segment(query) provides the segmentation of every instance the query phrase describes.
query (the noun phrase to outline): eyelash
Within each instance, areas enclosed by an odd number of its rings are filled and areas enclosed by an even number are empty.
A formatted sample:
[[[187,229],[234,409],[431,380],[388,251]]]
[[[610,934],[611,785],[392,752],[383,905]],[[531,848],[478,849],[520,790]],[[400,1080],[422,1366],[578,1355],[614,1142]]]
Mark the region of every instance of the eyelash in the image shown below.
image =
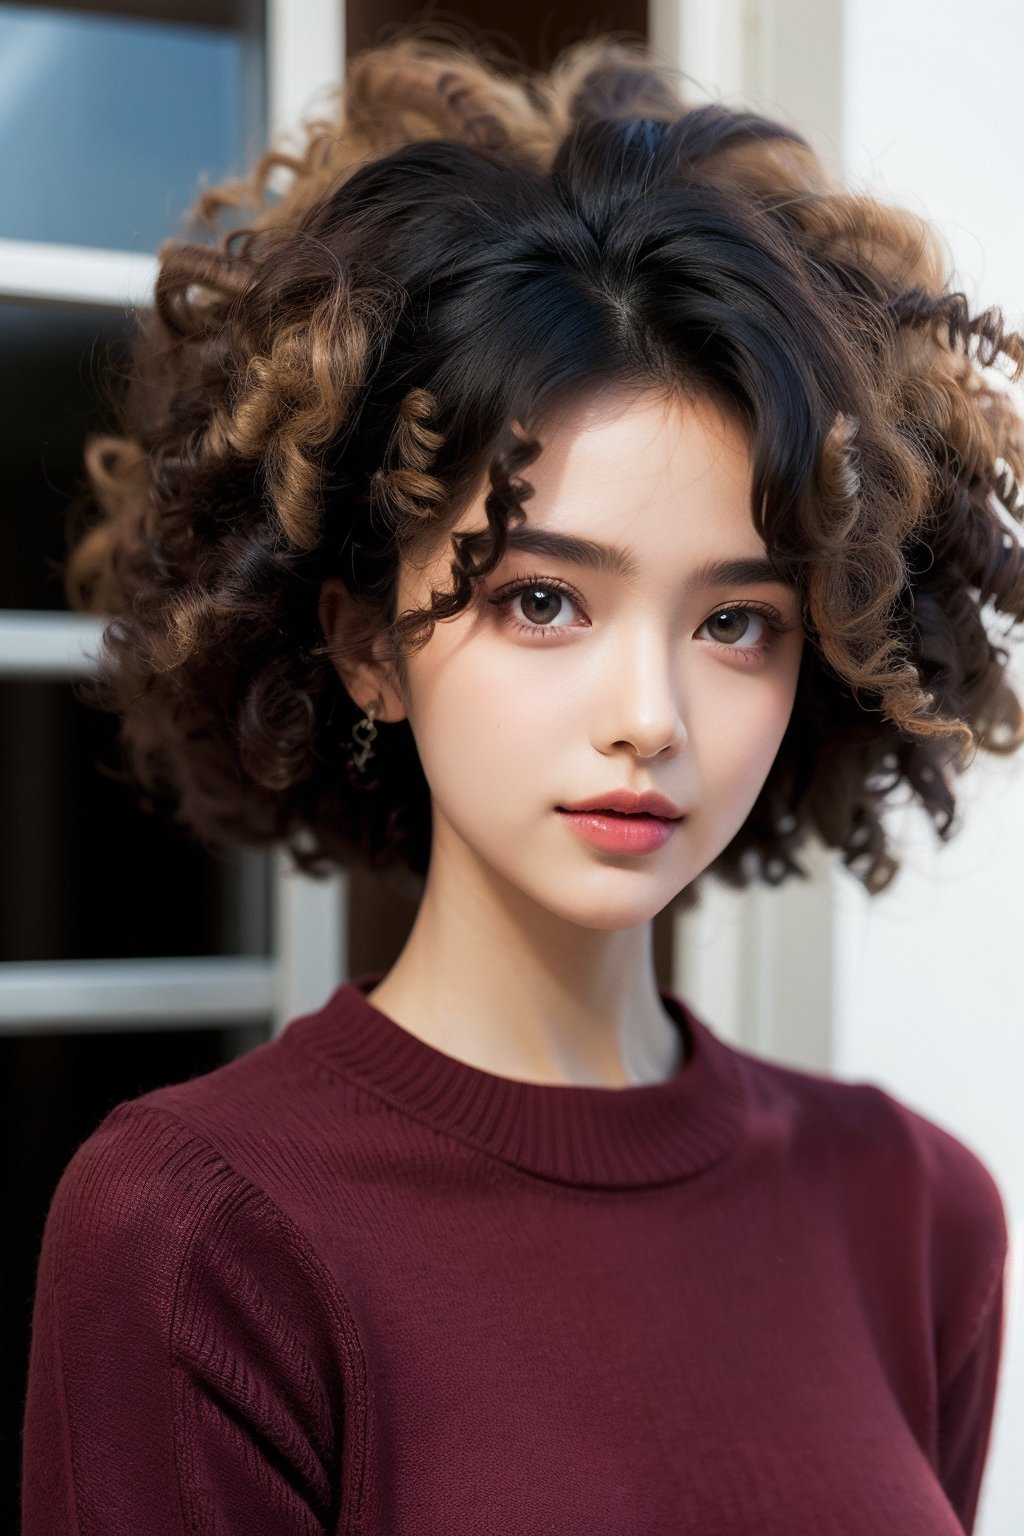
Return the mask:
[[[548,636],[562,632],[574,626],[548,626],[526,623],[513,619],[509,611],[514,600],[524,592],[537,587],[566,596],[582,610],[582,600],[573,588],[558,580],[537,575],[523,578],[491,595],[487,601],[498,609],[515,631],[530,635]],[[770,636],[759,645],[745,648],[714,641],[708,642],[720,649],[737,653],[745,659],[757,659],[771,649],[779,638],[790,631],[792,626],[784,622],[774,608],[754,602],[746,602],[720,605],[702,623],[701,628],[720,613],[730,614],[752,612],[764,620]]]

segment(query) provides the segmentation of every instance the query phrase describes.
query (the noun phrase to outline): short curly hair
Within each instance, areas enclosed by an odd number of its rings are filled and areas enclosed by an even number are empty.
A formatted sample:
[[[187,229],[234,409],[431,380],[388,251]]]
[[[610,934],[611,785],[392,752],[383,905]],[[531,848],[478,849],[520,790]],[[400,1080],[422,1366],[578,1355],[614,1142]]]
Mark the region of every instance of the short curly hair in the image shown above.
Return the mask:
[[[952,781],[979,748],[1009,754],[1024,741],[1024,717],[982,610],[1024,618],[1024,555],[1015,533],[1022,514],[1022,422],[1012,387],[1024,368],[1024,344],[993,309],[975,315],[945,273],[945,250],[925,220],[844,188],[793,130],[751,112],[684,104],[676,76],[638,44],[602,37],[566,48],[547,72],[533,72],[463,40],[416,28],[353,58],[332,119],[308,124],[302,152],[265,154],[250,179],[206,191],[190,231],[162,246],[153,308],[141,312],[119,431],[87,445],[91,508],[71,537],[65,575],[69,603],[107,615],[98,675],[83,687],[89,702],[118,713],[133,775],[208,843],[283,844],[308,874],[360,863],[422,882],[430,855],[430,796],[407,721],[381,728],[370,789],[353,787],[345,754],[358,716],[317,620],[322,582],[340,576],[364,623],[352,650],[383,642],[398,665],[441,619],[459,612],[497,561],[531,487],[524,476],[554,406],[612,384],[648,384],[719,402],[745,428],[754,464],[753,519],[774,565],[800,591],[806,639],[791,722],[748,820],[708,868],[733,887],[806,874],[795,856],[810,833],[835,849],[871,894],[883,890],[899,867],[880,813],[898,786],[908,785],[946,839],[956,810]],[[449,538],[469,496],[487,488],[485,534],[453,536],[452,586],[421,610],[395,613],[400,560]]]

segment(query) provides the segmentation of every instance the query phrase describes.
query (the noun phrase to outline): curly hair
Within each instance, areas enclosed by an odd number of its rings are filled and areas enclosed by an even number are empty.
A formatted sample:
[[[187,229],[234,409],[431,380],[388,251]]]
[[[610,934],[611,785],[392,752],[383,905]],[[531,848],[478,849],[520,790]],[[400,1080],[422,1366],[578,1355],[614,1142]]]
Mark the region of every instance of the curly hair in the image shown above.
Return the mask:
[[[795,131],[751,112],[684,104],[675,75],[639,45],[603,37],[572,46],[539,73],[421,27],[353,58],[332,120],[308,123],[302,152],[264,154],[250,179],[206,191],[190,231],[162,246],[153,307],[141,312],[119,431],[87,445],[91,513],[69,542],[67,600],[108,616],[97,678],[84,686],[89,702],[116,712],[134,776],[208,842],[284,843],[298,866],[315,875],[357,862],[422,880],[430,855],[430,796],[407,721],[383,728],[371,787],[355,789],[344,767],[356,709],[318,623],[318,594],[327,576],[341,577],[362,619],[351,654],[380,643],[397,664],[467,603],[495,563],[531,489],[525,476],[553,407],[611,384],[648,384],[716,400],[745,428],[754,466],[752,517],[775,568],[800,591],[806,639],[791,721],[749,818],[709,868],[731,886],[806,874],[795,855],[813,833],[874,893],[900,868],[882,819],[887,799],[907,785],[946,839],[954,823],[954,780],[978,749],[1009,754],[1024,741],[1024,717],[983,610],[1024,619],[1024,556],[1014,530],[1022,515],[1022,422],[1011,387],[1024,369],[1024,343],[992,308],[976,315],[945,273],[945,250],[925,220],[844,188]],[[423,609],[395,613],[399,562],[452,536],[452,586]],[[484,533],[452,533],[476,488],[486,489]],[[217,222],[241,209],[248,222],[221,235]]]

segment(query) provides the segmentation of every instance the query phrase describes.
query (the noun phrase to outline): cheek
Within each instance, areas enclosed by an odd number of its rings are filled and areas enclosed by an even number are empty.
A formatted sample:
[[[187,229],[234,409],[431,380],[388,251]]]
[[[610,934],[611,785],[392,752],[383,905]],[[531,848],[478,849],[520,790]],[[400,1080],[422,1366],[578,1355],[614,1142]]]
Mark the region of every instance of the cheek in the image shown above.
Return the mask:
[[[468,643],[462,647],[454,643],[427,647],[410,667],[410,722],[428,782],[437,801],[470,811],[478,799],[493,805],[502,787],[518,778],[532,759],[536,763],[545,738],[543,723],[546,712],[528,675],[503,666],[493,649]]]
[[[782,667],[759,677],[739,676],[727,687],[720,672],[700,699],[699,718],[692,719],[689,744],[700,761],[700,781],[712,795],[717,789],[729,793],[744,816],[753,805],[778,751],[791,716],[796,686],[796,666],[789,668]]]
[[[580,768],[588,739],[584,688],[567,686],[566,669],[553,665],[554,657],[527,654],[514,645],[489,645],[480,635],[462,645],[447,644],[443,653],[427,646],[410,673],[410,722],[436,809],[465,842],[482,852],[497,867],[516,867],[535,837],[545,833],[542,811],[581,783]]]

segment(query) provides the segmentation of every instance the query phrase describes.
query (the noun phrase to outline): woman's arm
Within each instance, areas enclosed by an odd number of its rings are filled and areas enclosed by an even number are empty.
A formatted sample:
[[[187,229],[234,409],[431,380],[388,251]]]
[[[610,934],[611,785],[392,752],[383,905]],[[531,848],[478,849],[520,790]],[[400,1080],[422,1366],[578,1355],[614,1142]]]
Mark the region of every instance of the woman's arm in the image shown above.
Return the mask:
[[[991,1295],[981,1314],[974,1339],[963,1361],[953,1374],[941,1394],[939,1408],[939,1468],[942,1485],[967,1533],[973,1531],[995,1408],[1003,1339],[1005,1271],[1001,1269]]]
[[[334,1379],[333,1331],[302,1252],[302,1241],[263,1193],[242,1179],[205,1143],[164,1111],[120,1105],[78,1150],[61,1177],[47,1216],[37,1276],[23,1442],[23,1536],[168,1536],[210,1530],[226,1536],[322,1536],[338,1518],[341,1382]]]

